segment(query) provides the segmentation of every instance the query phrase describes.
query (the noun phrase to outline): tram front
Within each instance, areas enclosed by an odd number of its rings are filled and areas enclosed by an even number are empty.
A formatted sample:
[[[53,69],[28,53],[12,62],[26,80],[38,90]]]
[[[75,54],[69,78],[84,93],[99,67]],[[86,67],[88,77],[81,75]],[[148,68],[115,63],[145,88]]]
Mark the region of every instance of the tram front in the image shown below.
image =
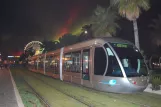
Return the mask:
[[[121,93],[125,93],[140,92],[144,91],[148,84],[148,78],[149,80],[148,74],[148,70],[143,57],[139,51],[134,45],[126,43],[114,43],[108,42],[110,43],[105,44],[104,47],[107,53],[107,68],[102,79],[99,83],[101,84],[101,86],[100,90],[112,92]]]

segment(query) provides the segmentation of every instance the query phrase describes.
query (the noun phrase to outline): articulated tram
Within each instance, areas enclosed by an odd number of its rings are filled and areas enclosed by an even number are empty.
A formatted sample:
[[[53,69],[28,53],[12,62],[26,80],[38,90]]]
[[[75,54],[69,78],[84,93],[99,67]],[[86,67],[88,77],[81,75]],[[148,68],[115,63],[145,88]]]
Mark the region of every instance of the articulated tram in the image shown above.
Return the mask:
[[[147,87],[149,78],[148,77],[148,70],[143,58],[143,57],[139,51],[131,42],[124,40],[116,38],[97,38],[62,48],[51,52],[47,52],[47,53],[34,56],[29,59],[28,66],[30,70],[35,72],[39,72],[45,75],[51,76],[54,78],[59,78],[60,80],[78,84],[98,90],[103,91],[119,93],[124,93],[141,92]]]

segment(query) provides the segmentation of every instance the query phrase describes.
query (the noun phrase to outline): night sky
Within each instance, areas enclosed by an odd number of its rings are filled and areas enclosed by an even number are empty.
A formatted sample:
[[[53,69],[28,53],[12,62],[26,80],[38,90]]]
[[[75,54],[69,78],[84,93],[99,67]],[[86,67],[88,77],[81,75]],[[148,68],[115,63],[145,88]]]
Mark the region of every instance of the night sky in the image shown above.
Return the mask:
[[[96,8],[97,4],[98,4],[105,7],[109,5],[109,1],[107,0],[1,0],[0,3],[0,52],[6,55],[11,55],[16,52],[23,51],[24,46],[29,42],[33,40],[36,40],[43,41],[44,39],[51,40],[57,39],[58,37],[62,36],[63,33],[72,32],[79,26],[83,23],[85,23],[86,18],[87,18],[92,15],[93,10]],[[158,14],[161,14],[161,0],[151,0],[151,8],[149,11],[145,12],[142,13],[138,21],[140,40],[141,48],[142,48],[147,52],[153,52],[154,48],[154,46],[150,45],[151,40],[150,42],[149,36],[150,30],[148,27],[149,24],[152,24],[152,19],[153,19],[157,18]],[[133,26],[132,22],[129,21],[124,18],[122,18],[119,22],[121,28],[118,32],[117,36],[131,41],[134,42]]]

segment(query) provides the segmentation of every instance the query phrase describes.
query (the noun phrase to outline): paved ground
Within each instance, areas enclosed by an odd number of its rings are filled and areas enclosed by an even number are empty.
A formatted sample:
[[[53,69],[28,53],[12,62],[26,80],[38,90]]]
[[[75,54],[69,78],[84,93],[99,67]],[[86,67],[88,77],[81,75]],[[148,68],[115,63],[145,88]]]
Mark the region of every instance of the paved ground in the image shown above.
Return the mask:
[[[151,93],[160,94],[161,96],[161,90],[152,90],[151,86],[152,88],[152,85],[150,83],[144,91],[147,92]],[[161,86],[160,85],[160,87],[161,87]]]
[[[16,87],[14,80],[12,78],[10,71],[6,69],[0,69],[0,107],[24,107],[24,106],[21,99]]]

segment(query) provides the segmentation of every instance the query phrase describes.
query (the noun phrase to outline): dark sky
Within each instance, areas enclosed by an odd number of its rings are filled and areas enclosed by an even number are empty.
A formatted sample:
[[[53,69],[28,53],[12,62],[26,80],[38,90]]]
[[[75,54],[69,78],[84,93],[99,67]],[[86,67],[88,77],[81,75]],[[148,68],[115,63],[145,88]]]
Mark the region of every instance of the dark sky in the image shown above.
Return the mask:
[[[25,45],[29,42],[33,40],[38,40],[42,41],[45,38],[49,40],[54,40],[55,36],[59,36],[64,32],[70,32],[74,25],[79,25],[80,20],[82,20],[87,17],[92,15],[92,10],[96,8],[97,4],[99,4],[103,6],[108,6],[110,1],[106,0],[1,0],[0,3],[0,51],[5,54],[11,55],[14,52],[22,51]],[[143,49],[147,50],[147,43],[149,42],[147,38],[149,38],[149,28],[147,27],[151,22],[152,24],[152,19],[157,18],[157,14],[161,14],[161,1],[159,0],[151,0],[151,9],[147,12],[143,12],[140,17],[138,21],[141,46]],[[123,20],[120,20],[121,29],[118,33],[119,37],[129,40],[133,42],[134,41],[133,36],[133,29],[132,22],[127,21],[126,19],[121,19]]]

